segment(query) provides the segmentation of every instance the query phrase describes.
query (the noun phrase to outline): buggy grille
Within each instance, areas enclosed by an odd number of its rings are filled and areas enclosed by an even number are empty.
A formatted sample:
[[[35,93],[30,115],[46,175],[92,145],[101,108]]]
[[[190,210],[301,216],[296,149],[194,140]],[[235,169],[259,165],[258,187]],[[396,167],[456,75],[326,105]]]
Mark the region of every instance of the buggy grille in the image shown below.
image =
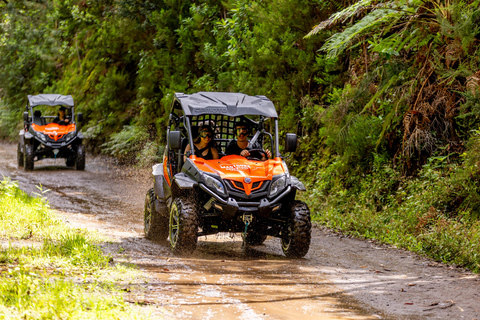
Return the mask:
[[[225,180],[226,182],[227,188],[231,197],[241,199],[251,199],[262,198],[266,196],[268,191],[268,187],[271,182],[267,180],[254,182],[252,185],[251,193],[250,195],[246,195],[244,186],[242,182],[231,180]]]

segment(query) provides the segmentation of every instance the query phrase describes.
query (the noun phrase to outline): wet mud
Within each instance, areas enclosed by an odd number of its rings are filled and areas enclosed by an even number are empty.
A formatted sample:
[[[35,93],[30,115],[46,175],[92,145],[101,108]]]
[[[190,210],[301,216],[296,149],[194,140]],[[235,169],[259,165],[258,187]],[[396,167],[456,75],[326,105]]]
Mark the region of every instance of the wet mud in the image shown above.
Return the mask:
[[[153,309],[152,317],[160,319],[420,319],[480,319],[480,301],[478,277],[465,271],[451,268],[408,252],[366,241],[348,238],[319,227],[313,230],[311,249],[304,259],[288,260],[282,254],[279,239],[269,237],[263,245],[247,249],[243,247],[240,235],[223,234],[200,237],[196,251],[190,257],[177,257],[171,254],[167,243],[157,243],[145,239],[143,232],[143,209],[145,193],[151,186],[150,168],[133,168],[116,165],[112,159],[87,156],[85,172],[65,167],[63,159],[36,161],[34,171],[28,172],[16,166],[16,145],[0,142],[0,173],[18,182],[21,188],[31,194],[44,192],[51,206],[64,216],[66,221],[75,226],[96,230],[114,239],[103,246],[105,252],[112,255],[115,261],[125,261],[137,265],[145,274],[145,278],[137,283],[130,283],[125,295],[125,300]]]

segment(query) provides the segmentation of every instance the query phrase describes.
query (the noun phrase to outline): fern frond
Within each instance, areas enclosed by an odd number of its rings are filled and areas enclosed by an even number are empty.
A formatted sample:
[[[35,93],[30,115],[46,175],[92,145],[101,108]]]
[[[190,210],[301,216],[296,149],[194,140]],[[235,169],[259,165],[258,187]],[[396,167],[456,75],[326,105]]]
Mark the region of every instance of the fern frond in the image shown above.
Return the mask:
[[[374,103],[384,92],[392,87],[397,81],[397,80],[402,78],[406,71],[402,71],[399,75],[396,75],[392,76],[390,80],[379,90],[375,93],[375,94],[365,106],[361,112],[359,113],[363,113],[370,109]]]
[[[354,126],[359,120],[360,118],[360,114],[355,114],[347,120],[345,124],[339,131],[336,138],[336,142],[342,153],[345,149],[348,143],[347,141],[348,139],[350,128]]]
[[[321,49],[321,50],[326,51],[328,57],[335,57],[342,53],[350,44],[354,39],[363,34],[365,34],[373,28],[399,18],[405,14],[403,12],[391,9],[376,9],[352,26],[346,29],[341,33],[337,33],[330,37]]]
[[[361,13],[370,8],[373,2],[378,0],[361,0],[356,3],[348,7],[343,10],[332,15],[327,20],[323,21],[314,27],[304,38],[308,38],[316,34],[322,30],[330,26],[334,25],[338,23],[342,23],[353,16]]]

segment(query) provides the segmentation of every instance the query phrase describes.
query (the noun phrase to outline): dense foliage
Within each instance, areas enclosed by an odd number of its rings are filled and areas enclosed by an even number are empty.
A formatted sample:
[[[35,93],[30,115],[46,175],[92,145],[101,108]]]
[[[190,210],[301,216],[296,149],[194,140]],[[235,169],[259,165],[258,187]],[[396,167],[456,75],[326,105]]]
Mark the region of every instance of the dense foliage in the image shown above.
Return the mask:
[[[51,92],[73,95],[87,120],[83,129],[91,141],[90,146],[99,145],[122,130],[132,131],[132,126],[140,127],[140,131],[147,133],[147,140],[163,143],[166,119],[166,110],[170,107],[172,92],[219,91],[241,91],[248,94],[261,94],[269,96],[279,106],[283,127],[296,129],[303,99],[317,92],[319,87],[315,77],[326,71],[319,71],[325,63],[316,52],[321,45],[320,41],[303,39],[317,20],[327,18],[329,13],[324,6],[310,0],[299,1],[286,0],[270,2],[260,1],[135,1],[131,0],[113,1],[56,1],[19,1],[0,4],[3,13],[1,29],[0,65],[4,71],[0,80],[2,103],[1,112],[7,116],[0,125],[0,134],[5,137],[14,135],[19,125],[19,117],[28,94]]]
[[[480,0],[368,0],[352,1],[276,0],[272,1],[216,0],[189,1],[83,0],[26,1],[0,1],[2,18],[0,28],[0,137],[15,137],[26,95],[47,92],[72,94],[86,119],[83,129],[91,148],[112,154],[125,161],[152,162],[164,141],[165,123],[173,92],[218,91],[239,91],[249,94],[263,94],[273,100],[279,110],[281,130],[298,132],[301,148],[289,161],[296,174],[304,177],[313,196],[306,198],[322,222],[364,235],[407,246],[411,243],[399,239],[403,217],[409,217],[412,228],[408,236],[425,244],[425,234],[445,223],[469,229],[480,214],[477,186],[478,178],[478,139],[475,133],[479,125],[480,45]],[[436,247],[420,245],[418,251],[435,252]],[[398,232],[382,233],[389,228],[396,228]],[[468,259],[459,264],[472,266]],[[422,199],[422,206],[411,199]],[[437,258],[450,260],[440,253]]]
[[[332,15],[314,27],[307,37],[311,37],[326,30],[335,31],[320,48],[329,57],[348,61],[348,82],[339,90],[332,90],[330,105],[319,112],[319,153],[309,161],[307,173],[315,179],[312,185],[311,202],[322,214],[319,218],[323,223],[359,235],[377,239],[427,254],[437,259],[479,270],[480,233],[478,219],[480,215],[478,181],[478,140],[480,83],[480,16],[479,1],[379,1],[361,0]]]

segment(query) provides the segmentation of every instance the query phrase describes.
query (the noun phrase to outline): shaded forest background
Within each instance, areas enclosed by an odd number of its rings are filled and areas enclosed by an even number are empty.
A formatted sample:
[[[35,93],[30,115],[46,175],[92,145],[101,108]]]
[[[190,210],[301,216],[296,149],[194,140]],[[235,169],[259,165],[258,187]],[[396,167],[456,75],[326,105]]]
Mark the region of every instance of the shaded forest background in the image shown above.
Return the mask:
[[[166,1],[108,0],[92,1],[6,1],[0,3],[0,138],[15,140],[28,94],[49,93],[72,94],[85,119],[83,129],[91,151],[109,153],[123,161],[145,165],[157,161],[165,140],[165,124],[173,92],[232,91],[268,96],[278,108],[282,132],[296,132],[300,138],[300,149],[289,160],[292,171],[306,181],[309,191],[305,196],[316,221],[350,233],[383,241],[429,255],[439,260],[480,270],[479,126],[480,70],[480,0],[319,1],[299,0],[245,1],[240,0]]]

